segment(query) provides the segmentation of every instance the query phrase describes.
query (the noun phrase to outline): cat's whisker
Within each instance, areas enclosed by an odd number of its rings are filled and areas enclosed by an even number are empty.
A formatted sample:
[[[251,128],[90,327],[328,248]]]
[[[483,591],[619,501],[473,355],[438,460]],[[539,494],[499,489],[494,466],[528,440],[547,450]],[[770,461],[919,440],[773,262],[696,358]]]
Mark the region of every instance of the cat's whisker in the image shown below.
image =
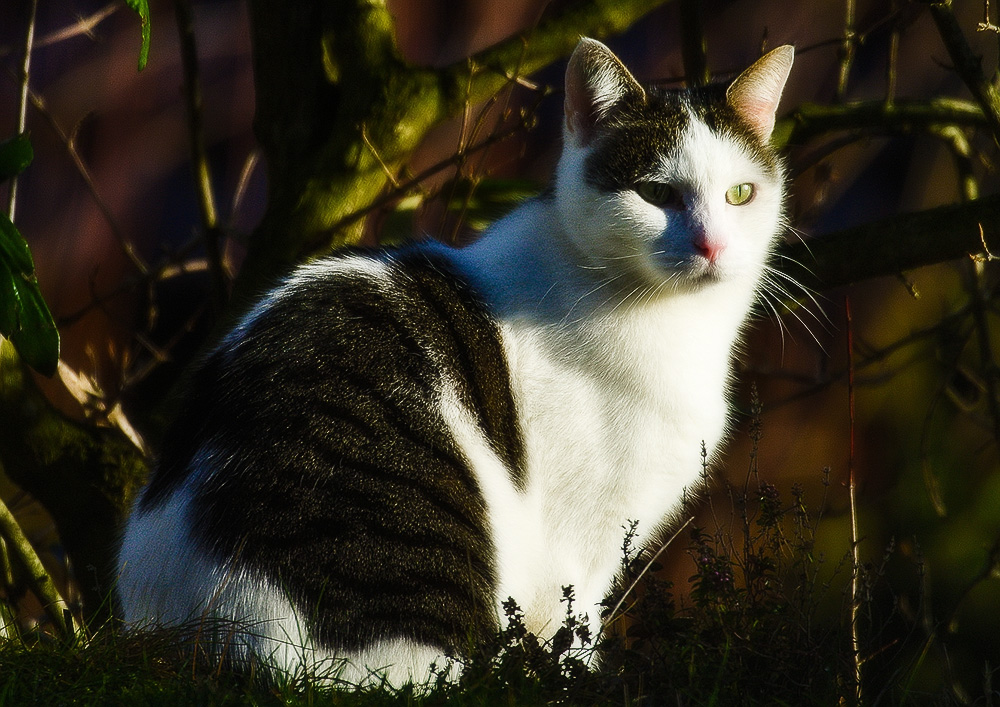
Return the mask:
[[[624,273],[620,273],[611,278],[603,280],[596,286],[578,297],[568,309],[561,323],[563,324],[567,323],[569,317],[580,303],[585,299],[589,297],[605,287],[624,277]]]
[[[827,331],[829,330],[822,318],[806,306],[795,307],[788,305],[788,300],[794,300],[791,294],[783,284],[774,278],[775,272],[765,272],[761,279],[761,287],[758,291],[758,301],[767,304],[779,326],[782,339],[782,345],[784,345],[784,330],[791,334],[784,323],[782,316],[777,311],[775,303],[783,308],[784,312],[792,316],[802,327],[821,350],[825,351],[825,346],[814,332],[803,316],[799,315],[799,310],[804,310]],[[774,303],[770,301],[769,297],[773,297]]]

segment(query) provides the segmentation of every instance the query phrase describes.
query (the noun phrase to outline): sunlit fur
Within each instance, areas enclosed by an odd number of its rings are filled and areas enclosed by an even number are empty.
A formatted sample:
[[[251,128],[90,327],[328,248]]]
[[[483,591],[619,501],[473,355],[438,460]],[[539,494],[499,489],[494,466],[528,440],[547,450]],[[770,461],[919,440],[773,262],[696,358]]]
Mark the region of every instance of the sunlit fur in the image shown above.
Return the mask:
[[[553,192],[523,204],[467,248],[456,250],[430,242],[421,247],[450,261],[482,298],[500,328],[524,447],[524,469],[515,474],[506,467],[457,391],[456,382],[443,377],[437,384],[437,405],[484,498],[494,555],[496,622],[503,623],[502,601],[512,596],[523,611],[526,628],[544,638],[553,635],[565,615],[562,587],[573,585],[577,610],[588,615],[594,634],[600,630],[599,605],[617,575],[625,529],[635,521],[640,538],[647,542],[680,514],[682,501],[695,493],[704,470],[703,455],[716,460],[728,423],[727,397],[732,352],[763,282],[782,294],[782,276],[765,264],[782,227],[783,173],[773,158],[762,161],[738,131],[708,126],[680,93],[681,131],[673,142],[656,146],[655,159],[640,168],[642,180],[669,182],[683,197],[684,209],[663,208],[644,201],[633,188],[601,189],[591,177],[588,159],[601,149],[601,132],[622,129],[614,124],[588,126],[588,115],[569,114]],[[443,663],[440,647],[374,636],[367,650],[344,655],[314,644],[301,628],[306,620],[280,587],[245,572],[238,576],[198,551],[189,534],[190,499],[203,479],[216,473],[222,452],[207,440],[193,472],[165,504],[135,514],[125,533],[120,591],[129,623],[175,623],[207,615],[245,622],[248,627],[232,639],[236,651],[255,654],[284,672],[329,670],[353,681],[423,679],[431,662]],[[308,266],[267,297],[223,345],[231,349],[244,344],[249,325],[277,301],[333,278],[367,279],[391,294],[401,275],[360,255]],[[589,89],[593,96],[568,95],[567,106],[591,103],[598,121],[611,116],[630,78],[609,61],[601,64],[602,47],[593,42],[578,50],[598,56],[596,73],[567,79],[568,93]],[[741,183],[754,184],[754,198],[739,207],[726,203],[727,190]],[[719,257],[706,259],[695,243],[702,236],[713,239]],[[791,54],[773,73],[783,85]],[[781,84],[766,86],[771,95],[780,95]]]

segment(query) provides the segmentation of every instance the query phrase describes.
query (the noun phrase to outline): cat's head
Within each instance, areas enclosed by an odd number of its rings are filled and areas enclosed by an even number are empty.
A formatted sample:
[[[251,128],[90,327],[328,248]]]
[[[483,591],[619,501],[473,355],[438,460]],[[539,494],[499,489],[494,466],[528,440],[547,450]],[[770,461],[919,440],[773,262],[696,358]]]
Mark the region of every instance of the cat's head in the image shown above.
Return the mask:
[[[583,266],[617,279],[623,287],[655,288],[660,291],[698,288],[707,284],[744,279],[756,284],[774,240],[781,230],[784,176],[780,160],[769,144],[778,103],[793,60],[793,49],[788,45],[771,51],[729,84],[690,90],[643,88],[608,48],[596,40],[582,39],[571,58],[566,74],[564,148],[556,176],[555,200],[569,242]]]

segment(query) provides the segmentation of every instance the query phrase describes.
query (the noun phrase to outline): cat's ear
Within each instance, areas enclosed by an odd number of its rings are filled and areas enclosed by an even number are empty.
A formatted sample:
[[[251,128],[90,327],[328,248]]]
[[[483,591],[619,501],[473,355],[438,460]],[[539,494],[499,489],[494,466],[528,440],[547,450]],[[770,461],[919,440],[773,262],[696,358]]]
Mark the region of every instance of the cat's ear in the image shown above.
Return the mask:
[[[578,44],[569,61],[566,74],[565,95],[566,132],[580,145],[586,145],[592,138],[596,128],[612,113],[617,105],[626,100],[645,101],[645,93],[641,86],[615,55],[603,43],[584,37]]]
[[[727,101],[753,130],[760,139],[766,143],[770,138],[775,122],[775,116],[781,96],[793,62],[794,50],[791,45],[784,45],[773,50],[763,56],[736,78],[727,90]]]

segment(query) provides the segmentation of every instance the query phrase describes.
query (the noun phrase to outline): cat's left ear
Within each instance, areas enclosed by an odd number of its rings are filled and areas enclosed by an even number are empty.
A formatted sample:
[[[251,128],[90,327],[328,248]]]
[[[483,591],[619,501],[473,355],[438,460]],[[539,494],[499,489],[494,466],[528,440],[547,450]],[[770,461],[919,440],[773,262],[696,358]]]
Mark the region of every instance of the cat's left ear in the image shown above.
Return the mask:
[[[763,142],[768,142],[775,123],[775,116],[781,96],[791,68],[795,52],[791,45],[784,45],[771,51],[758,60],[735,79],[727,91],[727,101]]]
[[[578,44],[569,61],[566,74],[565,92],[566,131],[581,147],[590,142],[596,129],[614,111],[615,107],[627,100],[641,102],[645,100],[645,91],[612,51],[599,41],[583,37]]]

